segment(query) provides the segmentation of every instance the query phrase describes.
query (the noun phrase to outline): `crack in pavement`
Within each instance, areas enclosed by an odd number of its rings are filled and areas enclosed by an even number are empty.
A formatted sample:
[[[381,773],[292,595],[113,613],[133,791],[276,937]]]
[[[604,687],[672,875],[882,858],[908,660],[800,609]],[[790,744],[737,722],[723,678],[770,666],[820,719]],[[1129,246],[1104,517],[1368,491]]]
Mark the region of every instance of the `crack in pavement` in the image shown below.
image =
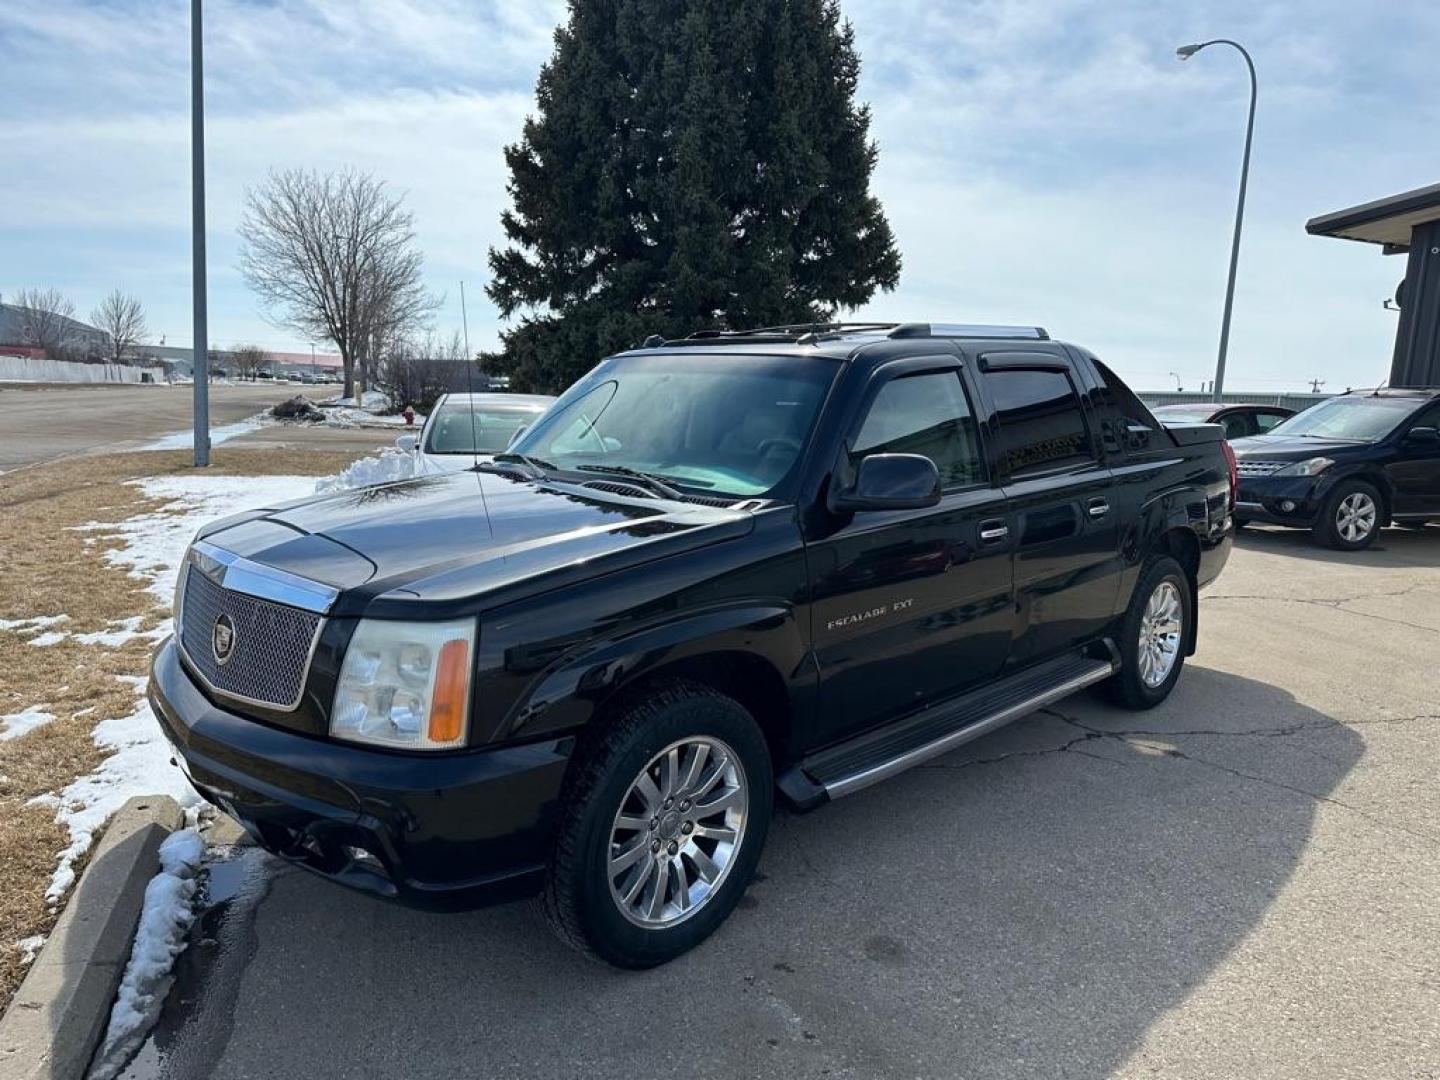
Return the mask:
[[[1205,600],[1243,600],[1257,602],[1273,602],[1323,607],[1335,611],[1435,634],[1440,634],[1440,629],[1386,616],[1358,610],[1345,606],[1359,600],[1388,598],[1405,595],[1421,586],[1413,585],[1403,590],[1337,598],[1307,598],[1234,594],[1206,595]]]
[[[1440,837],[1389,821],[1361,808],[1334,797],[1267,777],[1246,772],[1174,747],[1140,743],[1133,740],[1192,736],[1284,738],[1307,730],[1324,730],[1348,726],[1339,721],[1301,722],[1282,726],[1234,731],[1196,729],[1164,731],[1141,729],[1110,731],[1096,728],[1047,706],[1037,711],[1079,730],[1082,734],[1058,746],[1014,751],[987,758],[977,758],[953,764],[938,762],[923,764],[918,768],[960,770],[976,766],[993,765],[1017,758],[1041,757],[1056,754],[1073,753],[1127,768],[1129,763],[1075,749],[1089,742],[1111,740],[1214,769],[1236,778],[1266,785],[1349,811],[1384,829],[1398,831],[1429,844],[1440,846]],[[1440,718],[1432,714],[1420,714],[1413,717],[1382,719],[1371,723],[1393,723]]]

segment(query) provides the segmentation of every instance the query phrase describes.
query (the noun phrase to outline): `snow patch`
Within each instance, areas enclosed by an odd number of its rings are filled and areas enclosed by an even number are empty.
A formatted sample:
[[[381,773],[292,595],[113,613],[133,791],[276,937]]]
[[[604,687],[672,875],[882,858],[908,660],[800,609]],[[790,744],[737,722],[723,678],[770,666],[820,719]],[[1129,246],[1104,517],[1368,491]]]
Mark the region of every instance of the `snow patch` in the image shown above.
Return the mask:
[[[66,622],[71,619],[68,615],[61,614],[53,616],[37,616],[18,619],[0,619],[0,631],[10,631],[21,634],[38,634],[42,631]]]
[[[385,449],[378,454],[358,459],[337,475],[319,480],[314,485],[315,494],[329,494],[413,477],[423,473],[423,460],[420,455],[396,449]]]
[[[48,631],[29,639],[28,644],[33,646],[46,647],[55,645],[67,638],[68,634],[62,631]]]
[[[271,507],[313,494],[313,478],[290,476],[226,476],[184,475],[149,478],[131,481],[149,497],[167,502],[160,510],[116,523],[91,523],[75,527],[83,531],[92,531],[121,538],[124,546],[105,553],[106,562],[129,569],[132,576],[150,579],[148,590],[167,606],[172,600],[179,567],[197,528],[205,522],[259,507]]]
[[[37,706],[31,706],[20,712],[0,716],[0,721],[4,726],[0,730],[0,742],[12,740],[49,723],[55,719],[54,715],[41,709]]]
[[[57,794],[42,795],[30,800],[31,804],[56,808],[56,821],[67,828],[71,843],[61,852],[46,895],[47,902],[57,904],[75,880],[74,863],[88,851],[101,827],[133,795],[170,795],[182,807],[194,806],[200,799],[181,771],[170,763],[172,752],[147,701],[141,701],[130,715],[100,722],[92,735],[98,747],[115,751],[92,772],[75,780]]]
[[[270,422],[265,413],[260,413],[244,420],[210,429],[210,440],[212,447],[265,426]],[[167,434],[153,442],[139,448],[144,451],[159,450],[176,450],[192,448],[194,441],[193,429],[187,429]]]
[[[175,958],[184,950],[188,932],[195,917],[194,898],[198,887],[197,876],[204,856],[204,842],[192,828],[175,832],[159,846],[160,871],[148,884],[134,942],[112,1011],[106,1034],[88,1075],[93,1080],[109,1080],[119,1074],[157,1018],[173,980],[172,971]]]
[[[21,962],[25,965],[32,963],[47,939],[46,935],[37,935],[17,940],[16,947],[21,953]]]

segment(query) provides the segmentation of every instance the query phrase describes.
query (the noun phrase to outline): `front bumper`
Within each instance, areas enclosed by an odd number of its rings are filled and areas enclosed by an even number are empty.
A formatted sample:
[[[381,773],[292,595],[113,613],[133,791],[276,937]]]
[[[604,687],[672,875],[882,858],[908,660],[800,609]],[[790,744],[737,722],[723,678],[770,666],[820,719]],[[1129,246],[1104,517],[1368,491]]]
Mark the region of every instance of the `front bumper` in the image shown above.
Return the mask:
[[[237,819],[258,843],[273,853],[348,886],[415,906],[446,908],[475,907],[535,893],[540,887],[572,740],[567,738],[487,750],[429,755],[371,750],[281,730],[216,707],[183,669],[173,640],[165,641],[154,657],[148,691],[149,702],[184,771],[200,795]]]
[[[1307,528],[1315,523],[1330,487],[1329,472],[1316,476],[1279,476],[1241,477],[1234,515],[1243,520]]]

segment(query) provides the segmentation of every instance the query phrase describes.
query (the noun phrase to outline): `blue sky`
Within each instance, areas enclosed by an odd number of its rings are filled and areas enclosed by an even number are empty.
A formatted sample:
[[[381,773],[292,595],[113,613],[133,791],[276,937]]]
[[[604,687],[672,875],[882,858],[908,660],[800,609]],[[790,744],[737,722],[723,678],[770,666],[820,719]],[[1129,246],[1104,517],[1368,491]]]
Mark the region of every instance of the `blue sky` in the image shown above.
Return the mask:
[[[1307,237],[1302,226],[1313,215],[1438,180],[1433,58],[1440,45],[1440,7],[1420,2],[1175,2],[1155,0],[849,0],[881,156],[875,179],[906,260],[899,289],[870,303],[864,317],[1037,323],[1096,350],[1139,387],[1196,386],[1213,371],[1248,87],[1241,57],[1218,47],[1180,64],[1174,46],[1221,35],[1245,41],[1257,60],[1261,93],[1227,385],[1258,392],[1301,388],[1318,376],[1333,390],[1386,377],[1396,317],[1380,307],[1403,273],[1403,262],[1368,246]],[[415,213],[431,286],[447,296],[436,329],[460,329],[458,281],[465,279],[473,346],[492,345],[499,323],[483,294],[486,248],[499,240],[498,214],[505,202],[502,146],[516,138],[564,4],[549,0],[504,3],[440,0],[209,0],[206,5],[211,334],[217,345],[252,339],[272,348],[304,350],[306,343],[268,323],[237,275],[235,227],[244,190],[273,167],[368,168],[403,192]],[[143,298],[152,329],[173,344],[189,344],[188,5],[186,0],[0,0],[0,194],[0,294],[35,285],[64,289],[83,316],[114,286]]]

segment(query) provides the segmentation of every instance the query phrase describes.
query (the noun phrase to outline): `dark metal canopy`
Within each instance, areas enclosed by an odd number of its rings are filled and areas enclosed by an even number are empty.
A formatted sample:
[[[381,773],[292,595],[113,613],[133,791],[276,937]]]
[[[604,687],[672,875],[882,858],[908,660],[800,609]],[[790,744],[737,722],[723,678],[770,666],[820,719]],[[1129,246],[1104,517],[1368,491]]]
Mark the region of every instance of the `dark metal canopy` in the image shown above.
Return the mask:
[[[1396,252],[1409,250],[1412,230],[1419,226],[1440,220],[1440,184],[1434,184],[1312,218],[1306,225],[1306,232],[1312,235],[1336,237],[1384,245],[1388,250]]]

